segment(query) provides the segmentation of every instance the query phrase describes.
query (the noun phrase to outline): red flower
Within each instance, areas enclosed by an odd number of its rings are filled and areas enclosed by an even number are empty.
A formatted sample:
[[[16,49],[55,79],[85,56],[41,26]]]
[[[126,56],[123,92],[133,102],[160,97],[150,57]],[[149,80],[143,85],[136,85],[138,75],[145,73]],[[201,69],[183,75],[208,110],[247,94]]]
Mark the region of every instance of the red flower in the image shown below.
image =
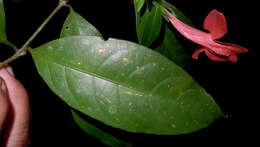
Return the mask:
[[[192,56],[196,60],[201,52],[205,52],[205,53],[211,60],[216,61],[229,62],[227,61],[233,62],[237,62],[238,59],[236,54],[248,52],[248,49],[238,45],[229,43],[223,43],[216,40],[224,36],[227,32],[227,26],[225,16],[221,13],[216,10],[213,10],[209,13],[204,22],[204,29],[208,30],[210,32],[204,32],[190,26],[184,23],[178,19],[176,17],[166,10],[166,13],[170,21],[173,25],[183,36],[192,41],[200,45],[201,47],[195,51]]]

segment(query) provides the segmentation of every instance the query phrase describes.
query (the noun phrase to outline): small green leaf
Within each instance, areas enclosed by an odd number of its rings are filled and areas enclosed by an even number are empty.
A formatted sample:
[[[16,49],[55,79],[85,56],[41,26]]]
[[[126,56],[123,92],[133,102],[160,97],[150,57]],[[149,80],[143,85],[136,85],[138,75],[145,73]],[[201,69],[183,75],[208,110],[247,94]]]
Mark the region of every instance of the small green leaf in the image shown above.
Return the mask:
[[[151,10],[150,10],[147,8],[143,16],[138,17],[136,21],[138,21],[137,23],[137,27],[136,27],[139,43],[145,46],[150,46],[156,39],[159,35],[161,30],[162,19],[160,7],[158,4],[154,4],[156,5],[153,5]]]
[[[5,14],[3,0],[0,0],[0,42],[6,42],[7,41],[6,37],[5,26],[6,25]]]
[[[135,8],[137,12],[140,12],[141,8],[144,6],[145,0],[134,0]]]
[[[132,132],[136,132],[158,134],[181,134],[193,132],[206,127],[215,120],[223,116],[222,112],[211,96],[206,93],[191,76],[178,66],[163,56],[156,52],[143,46],[123,40],[111,39],[104,41],[100,37],[88,36],[72,36],[52,41],[31,51],[35,63],[40,74],[51,89],[65,101],[70,106],[108,125]]]
[[[160,33],[163,33],[163,37],[162,42],[159,46],[156,47],[156,51],[160,52],[160,53],[169,58],[169,59],[173,61],[178,65],[185,69],[187,69],[191,64],[191,56],[188,55],[185,51],[181,44],[180,44],[178,40],[174,34],[168,27],[167,25],[164,25],[163,29],[165,30]]]
[[[88,35],[86,36],[98,36],[102,38],[102,36],[98,30],[91,24],[87,21],[81,16],[73,10],[70,10],[70,12],[67,18],[66,19],[61,32],[61,37],[72,36],[78,36],[76,35],[82,36]]]
[[[98,128],[91,124],[83,118],[82,118],[80,114],[75,111],[72,110],[72,115],[75,121],[82,130],[88,134],[98,139],[103,143],[106,145],[113,147],[128,147],[132,145],[120,140],[116,138],[110,134]]]

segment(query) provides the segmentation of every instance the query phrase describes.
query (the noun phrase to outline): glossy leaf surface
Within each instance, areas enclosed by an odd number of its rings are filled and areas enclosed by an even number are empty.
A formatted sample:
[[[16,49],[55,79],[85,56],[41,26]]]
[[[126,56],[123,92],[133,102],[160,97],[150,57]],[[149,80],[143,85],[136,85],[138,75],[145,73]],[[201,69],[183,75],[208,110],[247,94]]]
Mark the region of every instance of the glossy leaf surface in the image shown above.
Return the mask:
[[[94,36],[96,35],[102,38],[102,36],[97,29],[83,18],[78,14],[75,11],[71,10],[65,22],[64,23],[60,37],[72,36],[76,35],[83,36]],[[129,146],[131,145],[127,143],[118,139],[110,134],[98,128],[84,119],[84,117],[75,111],[72,110],[72,114],[75,121],[80,128],[86,133],[98,139],[103,143],[109,146],[116,147],[124,147]]]
[[[75,36],[60,39],[53,41],[31,51],[38,70],[40,74],[51,89],[58,95],[68,104],[74,108],[108,125],[132,132],[137,132],[159,134],[180,134],[193,132],[207,126],[218,118],[223,116],[223,113],[211,97],[183,70],[178,66],[163,56],[145,47],[127,41],[112,39],[105,41],[99,37],[87,36]]]
[[[72,110],[72,115],[75,121],[81,129],[89,135],[90,135],[98,139],[103,143],[106,145],[113,147],[127,147],[131,146],[131,145],[118,139],[106,132],[100,129],[89,123],[84,119],[75,111]]]
[[[148,7],[143,15],[144,16],[138,16],[138,14],[136,14],[138,18],[136,19],[137,23],[136,22],[137,26],[136,28],[137,30],[137,34],[140,45],[141,44],[145,46],[150,46],[156,39],[159,36],[161,28],[162,21],[161,10],[160,6],[158,4],[154,4],[156,5],[153,5],[151,10],[148,9]]]
[[[3,0],[0,0],[0,42],[5,42],[6,40],[5,25],[6,25],[5,14]]]

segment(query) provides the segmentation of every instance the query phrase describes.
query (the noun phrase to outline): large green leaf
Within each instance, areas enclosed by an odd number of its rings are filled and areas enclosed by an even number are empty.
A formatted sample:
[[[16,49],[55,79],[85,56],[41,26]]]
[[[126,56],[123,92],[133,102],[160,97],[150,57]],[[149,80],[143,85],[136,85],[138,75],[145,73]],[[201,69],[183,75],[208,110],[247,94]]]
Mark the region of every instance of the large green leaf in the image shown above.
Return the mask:
[[[148,9],[148,7],[143,15],[144,16],[138,16],[140,15],[139,13],[141,12],[136,12],[136,25],[137,23],[136,29],[139,42],[141,44],[145,46],[150,46],[156,39],[159,35],[161,30],[162,19],[161,12],[161,8],[158,4],[154,4],[156,5],[153,5],[151,10]]]
[[[72,10],[70,10],[70,12],[64,23],[62,31],[60,36],[62,37],[78,35],[96,36],[102,37],[102,36],[98,30],[91,24],[87,21],[81,16],[74,11]]]
[[[196,131],[207,126],[215,120],[223,115],[221,110],[210,96],[183,70],[178,66],[163,56],[147,48],[131,42],[113,39],[104,42],[100,37],[88,36],[72,36],[52,41],[31,51],[35,63],[40,74],[51,89],[58,95],[68,104],[74,108],[108,125],[132,132],[138,132],[158,134],[182,134]]]
[[[77,112],[72,110],[72,114],[75,121],[82,130],[88,134],[92,136],[97,138],[98,139],[103,143],[109,146],[116,147],[127,147],[132,145],[118,139],[112,136],[108,133],[96,127],[88,122],[80,116]]]
[[[60,37],[72,36],[76,35],[81,36],[98,36],[102,38],[102,36],[97,29],[78,14],[75,11],[71,10],[67,18],[64,23],[61,33]],[[98,139],[103,143],[109,146],[118,147],[122,146],[123,147],[130,146],[130,144],[124,142],[119,139],[116,138],[110,134],[96,127],[83,118],[82,115],[78,114],[77,112],[72,110],[72,114],[75,121],[80,128],[86,133]]]
[[[6,40],[5,25],[6,25],[5,18],[5,14],[3,0],[0,0],[0,42],[6,42],[7,38]]]
[[[160,32],[163,33],[162,37],[162,43],[158,44],[160,45],[156,47],[156,50],[162,54],[170,59],[183,68],[186,69],[191,65],[191,56],[188,55],[185,51],[181,44],[180,44],[178,40],[174,34],[168,27],[169,26],[165,25],[163,27],[164,31]]]

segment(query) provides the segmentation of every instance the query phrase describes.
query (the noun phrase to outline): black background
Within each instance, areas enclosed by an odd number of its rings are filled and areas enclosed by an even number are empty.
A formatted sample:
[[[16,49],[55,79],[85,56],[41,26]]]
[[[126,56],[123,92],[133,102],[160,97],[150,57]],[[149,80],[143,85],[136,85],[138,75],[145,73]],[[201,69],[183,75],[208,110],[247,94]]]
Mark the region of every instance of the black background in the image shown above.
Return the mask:
[[[113,128],[109,128],[98,122],[91,120],[99,126],[121,138],[131,142],[136,146],[176,146],[176,144],[187,144],[212,146],[214,144],[225,144],[229,143],[233,144],[242,142],[253,143],[254,138],[259,130],[259,125],[257,120],[259,113],[258,77],[257,69],[259,68],[259,47],[257,43],[259,36],[259,26],[256,22],[259,17],[257,15],[256,2],[248,1],[232,1],[222,0],[212,1],[168,0],[190,17],[193,22],[198,28],[202,28],[203,20],[209,11],[215,8],[224,13],[227,19],[229,30],[228,34],[221,40],[229,42],[237,43],[248,48],[251,52],[239,55],[239,62],[235,64],[231,63],[220,63],[211,61],[206,57],[202,55],[199,60],[195,60],[190,73],[214,98],[223,110],[227,117],[224,119],[217,121],[209,127],[200,131],[186,135],[174,136],[162,136],[139,134],[131,134]],[[37,72],[31,57],[28,53],[27,55],[11,63],[17,77],[25,86],[29,93],[32,109],[31,132],[31,146],[35,147],[46,146],[104,146],[96,139],[87,135],[78,128],[74,123],[72,119],[67,105],[55,95],[50,90],[40,77]],[[106,38],[110,37],[136,41],[135,30],[135,26],[134,9],[129,0],[70,0],[70,3],[76,11],[84,17],[97,28]],[[59,0],[5,0],[7,23],[7,30],[8,38],[19,47],[23,44],[56,6]],[[58,38],[60,29],[68,11],[64,9],[59,12],[40,34],[32,43],[31,48],[36,47],[51,40]],[[1,45],[1,59],[13,53],[5,46]],[[191,52],[197,48],[193,43],[184,41],[186,46]]]

